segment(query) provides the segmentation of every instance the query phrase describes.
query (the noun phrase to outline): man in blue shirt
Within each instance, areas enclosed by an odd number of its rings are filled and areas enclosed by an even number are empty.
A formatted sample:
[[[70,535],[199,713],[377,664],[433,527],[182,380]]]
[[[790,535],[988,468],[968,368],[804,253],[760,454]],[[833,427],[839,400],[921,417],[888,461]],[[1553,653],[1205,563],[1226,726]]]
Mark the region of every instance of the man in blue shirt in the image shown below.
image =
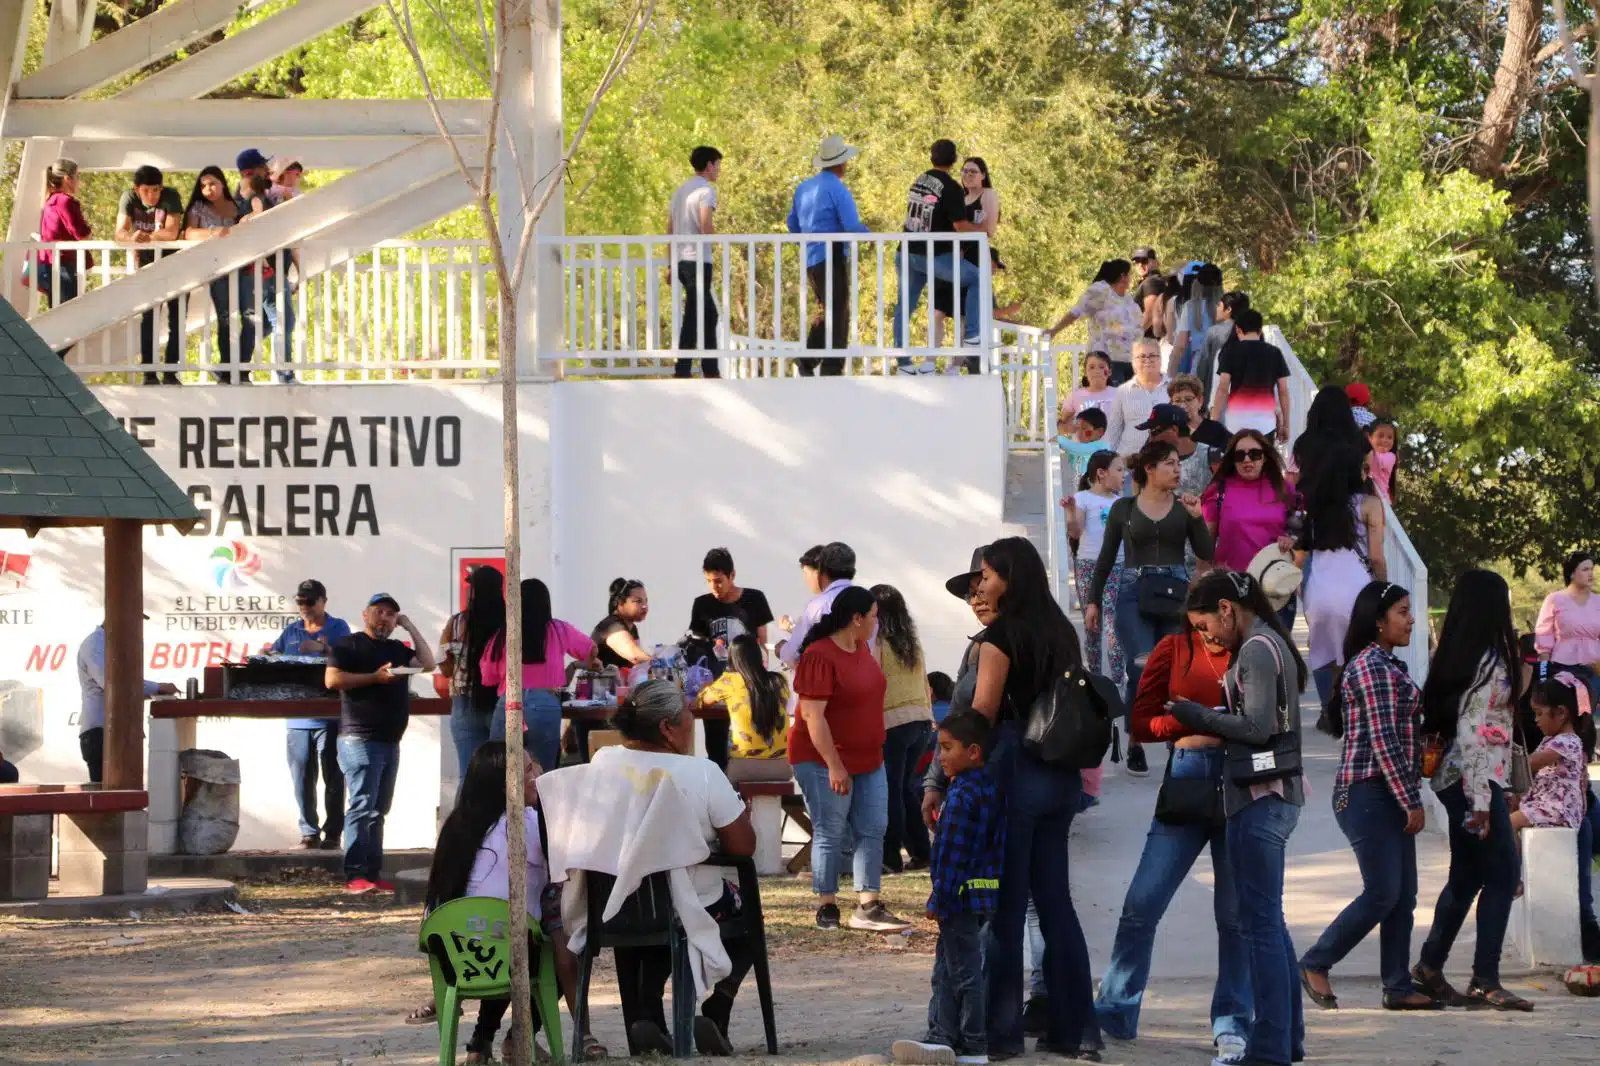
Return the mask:
[[[338,848],[343,827],[345,807],[345,780],[338,763],[337,742],[339,730],[338,719],[290,719],[287,723],[287,754],[299,812],[302,848]],[[301,617],[288,625],[270,647],[272,654],[326,658],[331,648],[352,633],[346,621],[326,614],[326,589],[320,581],[308,578],[297,587],[295,601]],[[325,818],[319,835],[317,813],[317,789],[319,770],[323,782]]]
[[[280,248],[255,264],[255,271],[261,278],[259,316],[265,319],[265,335],[275,336],[276,360],[286,367],[294,361],[292,347],[295,322],[293,294],[288,283],[288,267],[297,261],[293,250]],[[258,149],[250,148],[239,153],[235,160],[240,181],[235,199],[240,221],[252,214],[253,189],[259,184],[263,211],[278,206],[283,200],[270,189],[269,161]],[[250,363],[256,344],[258,333],[258,310],[255,298],[255,277],[247,268],[240,272],[241,293],[240,362]],[[278,377],[283,384],[295,383],[294,372],[279,370]],[[242,374],[238,380],[245,385],[251,381],[248,374]],[[281,287],[283,300],[281,312],[278,301]]]
[[[824,139],[813,162],[819,173],[797,186],[786,225],[790,233],[844,234],[872,232],[861,220],[852,196],[842,180],[848,161],[854,158],[858,149],[846,145],[842,137],[834,135]],[[844,349],[850,347],[850,295],[853,266],[848,242],[806,243],[807,275],[819,306],[808,331],[806,349]],[[840,376],[843,369],[842,357],[807,357],[796,360],[801,376],[814,376],[821,363],[823,376]]]

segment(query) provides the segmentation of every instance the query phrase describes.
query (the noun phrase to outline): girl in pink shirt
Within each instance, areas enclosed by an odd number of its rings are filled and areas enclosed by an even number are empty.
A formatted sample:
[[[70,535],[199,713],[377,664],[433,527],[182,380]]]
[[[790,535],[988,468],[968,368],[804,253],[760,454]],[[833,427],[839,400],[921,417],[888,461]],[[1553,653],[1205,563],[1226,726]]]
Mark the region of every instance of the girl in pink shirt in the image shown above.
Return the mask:
[[[1386,500],[1392,501],[1392,478],[1397,465],[1397,429],[1393,421],[1380,417],[1367,428],[1366,432],[1373,449],[1371,456],[1371,476],[1378,493]]]
[[[83,214],[77,196],[79,188],[79,167],[72,159],[61,158],[47,167],[45,178],[46,198],[39,224],[39,234],[41,242],[72,242],[89,240],[91,228]],[[40,250],[34,265],[35,286],[43,297],[47,309],[58,301],[63,303],[79,295],[79,275],[93,268],[93,256],[86,252],[63,251],[59,256],[48,250]]]
[[[522,686],[525,739],[528,749],[543,767],[558,768],[562,722],[559,692],[565,684],[565,662],[568,657],[592,667],[597,665],[593,640],[569,623],[553,618],[549,590],[542,580],[531,578],[521,581],[522,607]],[[491,722],[490,739],[501,740],[505,737],[507,670],[504,629],[489,642],[480,661],[480,675],[484,686],[498,686],[500,694]]]
[[[1109,385],[1112,372],[1110,356],[1103,352],[1095,351],[1088,354],[1084,359],[1083,372],[1084,385],[1070,394],[1061,412],[1070,419],[1086,408],[1093,407],[1108,413],[1115,404],[1116,390]]]
[[[1543,602],[1535,627],[1535,645],[1542,658],[1555,663],[1575,666],[1600,664],[1600,600],[1594,596],[1594,558],[1589,552],[1579,551],[1568,556],[1563,564],[1564,588],[1548,595]]]

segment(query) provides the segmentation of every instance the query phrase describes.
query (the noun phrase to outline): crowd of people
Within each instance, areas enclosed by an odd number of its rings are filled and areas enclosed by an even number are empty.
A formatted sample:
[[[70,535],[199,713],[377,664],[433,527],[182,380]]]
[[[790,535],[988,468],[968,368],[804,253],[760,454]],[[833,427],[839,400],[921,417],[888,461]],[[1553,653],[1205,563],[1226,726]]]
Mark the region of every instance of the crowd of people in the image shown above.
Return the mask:
[[[237,188],[230,188],[227,174],[217,165],[200,170],[186,203],[155,165],[137,167],[118,204],[112,240],[134,247],[134,261],[141,267],[153,263],[165,250],[138,246],[182,240],[197,241],[227,237],[235,229],[296,196],[305,170],[300,160],[292,156],[267,157],[251,147],[236,156]],[[286,368],[293,360],[294,309],[289,274],[297,262],[293,249],[281,249],[270,256],[213,280],[209,287],[216,323],[217,362],[224,367],[251,363],[259,336],[274,336],[277,362]],[[94,231],[78,200],[80,176],[77,162],[63,157],[46,167],[45,196],[37,237],[42,243],[90,241]],[[169,369],[145,371],[145,385],[180,385],[176,369],[182,362],[183,308],[175,298],[141,312],[139,334],[140,363]],[[48,308],[76,298],[95,261],[90,251],[40,249],[28,265],[31,282]],[[219,383],[251,384],[249,370],[216,372]],[[280,369],[278,379],[288,384],[296,380],[292,370]],[[155,359],[159,340],[161,360]]]

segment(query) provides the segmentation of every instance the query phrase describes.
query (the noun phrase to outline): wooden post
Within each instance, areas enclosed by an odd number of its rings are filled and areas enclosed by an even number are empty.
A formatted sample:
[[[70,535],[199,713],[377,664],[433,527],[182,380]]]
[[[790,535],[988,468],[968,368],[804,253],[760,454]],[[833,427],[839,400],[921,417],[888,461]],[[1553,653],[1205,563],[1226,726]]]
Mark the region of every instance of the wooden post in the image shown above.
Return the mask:
[[[105,718],[103,783],[107,789],[144,789],[144,708],[142,623],[143,617],[142,524],[133,520],[109,519],[104,528],[105,550],[104,583],[106,651]]]

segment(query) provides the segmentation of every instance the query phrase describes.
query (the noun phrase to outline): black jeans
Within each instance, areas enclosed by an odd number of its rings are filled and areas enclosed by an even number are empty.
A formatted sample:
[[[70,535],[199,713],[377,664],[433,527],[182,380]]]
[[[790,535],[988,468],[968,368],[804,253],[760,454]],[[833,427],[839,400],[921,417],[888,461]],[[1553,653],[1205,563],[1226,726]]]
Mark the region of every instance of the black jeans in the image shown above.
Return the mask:
[[[475,1026],[467,1043],[467,1051],[479,1053],[486,1058],[491,1057],[495,1036],[510,1005],[510,999],[506,997],[481,1000]],[[538,987],[537,980],[539,948],[530,932],[529,936],[530,978],[530,1013],[532,1032],[536,1034],[541,1030],[542,1022],[538,1006]],[[553,946],[546,944],[546,950],[554,950]]]
[[[903,846],[912,861],[926,863],[930,856],[930,839],[921,819],[921,779],[916,767],[928,745],[931,722],[917,721],[896,726],[886,732],[883,748],[884,766],[888,799],[888,819],[883,848],[883,864],[895,873],[902,870],[901,850]]]
[[[730,751],[730,722],[726,719],[702,718],[707,753],[707,757],[726,773],[728,766]]]
[[[80,752],[88,771],[90,783],[101,783],[103,775],[103,757],[104,731],[103,727],[94,727],[80,733]]]
[[[61,265],[54,262],[39,261],[35,263],[35,282],[47,309],[74,299],[79,295],[79,279],[76,262],[63,254]],[[71,347],[59,350],[57,354],[64,359]],[[59,283],[59,303],[54,298],[55,283]]]
[[[818,304],[808,330],[806,346],[808,350],[844,349],[849,346],[850,323],[849,316],[850,291],[849,259],[842,254],[835,254],[832,263],[832,283],[830,300],[827,261],[807,268],[808,281]],[[816,376],[819,368],[822,376],[843,376],[843,357],[807,357],[796,360],[801,376]],[[831,306],[831,331],[827,317]]]
[[[637,1021],[653,1022],[664,1033],[671,1034],[662,999],[671,974],[671,955],[669,947],[614,948],[616,969],[625,1027]],[[714,1020],[725,1035],[732,1004],[743,978],[754,964],[753,947],[746,938],[722,941],[733,966],[729,975],[718,981],[702,1006],[701,1013]],[[718,920],[736,917],[743,908],[731,886],[726,886],[723,897],[705,909]]]
[[[165,314],[166,324],[163,362],[169,366],[176,366],[180,361],[180,335],[181,329],[179,300],[171,300],[145,311],[140,315],[140,341],[141,363],[148,366],[154,365],[154,351],[157,328],[156,317],[158,312]],[[153,385],[164,381],[168,384],[178,384],[177,375],[169,371],[164,376],[147,371],[144,376],[145,384]]]
[[[982,974],[983,957],[981,946],[983,920],[971,914],[955,914],[941,921],[931,980],[932,990],[929,1006],[926,1042],[951,1047],[959,1056],[987,1055],[985,987]]]
[[[684,291],[684,303],[677,348],[681,350],[713,350],[717,348],[718,311],[712,294],[712,264],[685,260],[676,264],[677,274]],[[701,359],[702,376],[708,378],[719,378],[721,374],[715,357]],[[691,378],[693,359],[680,357],[676,362],[674,378]],[[704,325],[701,330],[702,316]]]
[[[1488,836],[1481,838],[1462,824],[1471,807],[1461,782],[1437,794],[1449,817],[1450,866],[1447,881],[1436,903],[1432,927],[1420,953],[1423,966],[1442,972],[1458,933],[1477,898],[1477,934],[1472,977],[1482,986],[1498,986],[1500,960],[1514,894],[1520,875],[1520,858],[1505,796],[1499,785],[1492,784]]]

